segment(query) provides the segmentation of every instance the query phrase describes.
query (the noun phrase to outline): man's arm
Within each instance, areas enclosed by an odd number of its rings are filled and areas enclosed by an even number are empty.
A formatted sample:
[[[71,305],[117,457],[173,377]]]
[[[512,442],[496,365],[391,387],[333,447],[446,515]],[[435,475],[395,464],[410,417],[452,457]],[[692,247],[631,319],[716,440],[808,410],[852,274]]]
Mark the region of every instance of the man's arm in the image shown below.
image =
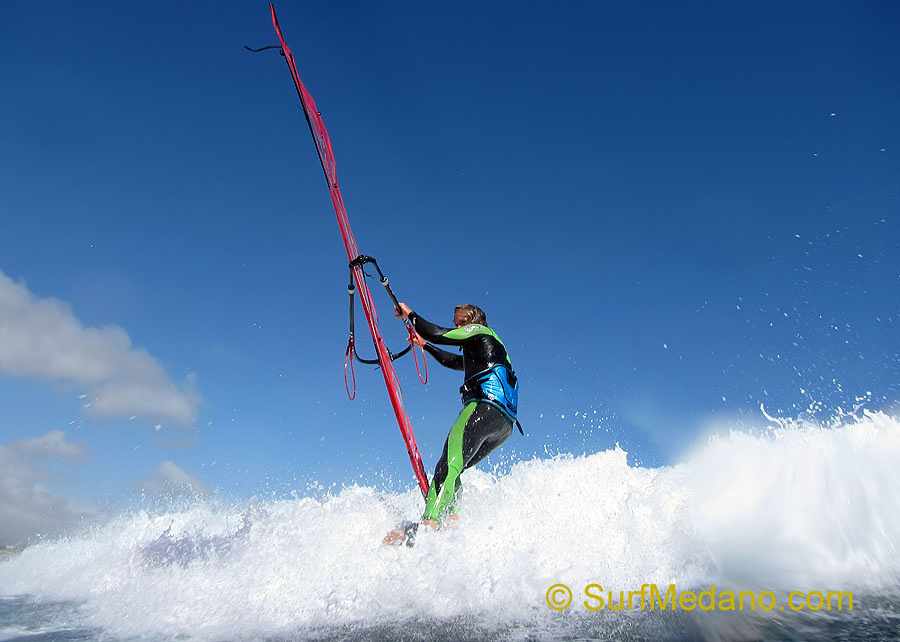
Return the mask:
[[[437,360],[439,364],[448,368],[456,370],[464,370],[464,365],[462,355],[449,352],[430,344],[425,344],[424,349]]]
[[[413,341],[434,357],[443,366],[456,370],[464,370],[464,361],[461,355],[448,352],[426,342],[431,341],[454,345],[462,345],[459,343],[446,341],[443,335],[453,330],[449,328],[443,328],[431,323],[420,317],[404,303],[399,303],[396,309],[396,316],[409,321],[415,331],[416,335],[411,341]]]
[[[411,310],[408,314],[408,319],[417,333],[428,341],[436,344],[462,346],[470,336],[465,335],[458,337],[454,337],[453,334],[458,334],[455,328],[443,328],[426,320]]]

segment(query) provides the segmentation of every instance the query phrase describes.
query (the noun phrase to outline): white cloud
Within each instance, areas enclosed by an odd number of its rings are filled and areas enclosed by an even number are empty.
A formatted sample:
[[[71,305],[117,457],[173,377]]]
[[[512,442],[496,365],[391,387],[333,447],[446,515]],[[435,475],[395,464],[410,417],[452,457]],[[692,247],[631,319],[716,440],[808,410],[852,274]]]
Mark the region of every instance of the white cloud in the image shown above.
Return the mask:
[[[120,327],[111,325],[101,328],[85,328],[66,303],[55,298],[37,298],[23,284],[17,283],[0,271],[0,375],[15,377],[68,381],[86,388],[88,392],[86,410],[99,416],[114,417],[140,416],[157,421],[173,421],[182,425],[190,425],[198,400],[189,383],[180,390],[168,377],[161,366],[145,349],[133,346],[127,333]]]
[[[81,505],[56,495],[42,483],[49,473],[39,462],[48,458],[61,458],[69,460],[80,460],[84,454],[84,445],[67,442],[63,431],[54,431],[37,438],[15,442],[9,445],[0,445],[0,545],[23,544],[36,535],[51,536],[58,534],[96,512],[94,508]]]
[[[213,495],[212,490],[204,483],[197,478],[187,473],[174,463],[170,461],[163,461],[159,465],[155,474],[151,477],[138,482],[137,489],[149,495],[159,497],[175,497],[180,496],[203,497],[209,497]]]
[[[36,459],[40,458],[57,457],[75,461],[83,459],[85,448],[83,444],[74,444],[66,441],[65,432],[60,430],[55,430],[47,433],[40,437],[24,440],[15,443],[13,447],[16,452]]]

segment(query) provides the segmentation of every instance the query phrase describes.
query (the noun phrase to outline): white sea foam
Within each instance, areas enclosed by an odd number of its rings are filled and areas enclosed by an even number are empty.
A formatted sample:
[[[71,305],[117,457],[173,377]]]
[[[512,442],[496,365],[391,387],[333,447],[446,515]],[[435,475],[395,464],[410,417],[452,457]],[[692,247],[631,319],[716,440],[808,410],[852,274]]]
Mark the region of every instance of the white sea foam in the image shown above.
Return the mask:
[[[512,627],[525,622],[531,633],[560,619],[544,602],[548,587],[561,582],[576,591],[574,611],[585,612],[579,592],[592,581],[614,591],[639,589],[642,584],[676,585],[681,589],[719,585],[778,591],[866,589],[895,586],[900,575],[896,546],[900,536],[900,422],[882,413],[868,413],[825,427],[797,421],[758,431],[736,431],[713,438],[678,466],[653,469],[629,466],[624,450],[520,462],[500,477],[476,470],[466,472],[463,518],[440,533],[422,532],[415,548],[382,548],[380,538],[402,518],[414,517],[421,508],[417,489],[398,495],[355,486],[332,495],[231,506],[204,503],[178,511],[121,515],[88,536],[35,545],[0,565],[0,594],[82,603],[91,623],[114,635],[215,640],[287,636],[343,627],[380,627],[408,619],[477,621],[480,626]]]

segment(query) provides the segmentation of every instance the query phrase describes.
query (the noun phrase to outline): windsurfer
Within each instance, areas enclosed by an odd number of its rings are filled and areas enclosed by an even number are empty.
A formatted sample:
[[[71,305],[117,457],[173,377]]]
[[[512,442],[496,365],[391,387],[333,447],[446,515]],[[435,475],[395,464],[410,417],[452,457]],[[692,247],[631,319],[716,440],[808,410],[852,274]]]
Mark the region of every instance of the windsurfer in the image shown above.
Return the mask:
[[[450,430],[426,497],[426,504],[421,523],[435,530],[448,518],[455,519],[461,486],[460,475],[462,471],[478,463],[508,439],[516,422],[518,383],[505,347],[495,332],[488,327],[485,314],[479,307],[470,304],[458,305],[454,311],[454,328],[443,328],[424,319],[403,303],[399,303],[398,317],[410,320],[416,336],[410,338],[445,367],[464,371],[465,379],[461,388],[463,408]],[[405,524],[403,528],[392,530],[384,539],[385,544],[411,543],[416,531],[416,524]],[[463,354],[455,354],[439,348],[434,344],[460,347]]]

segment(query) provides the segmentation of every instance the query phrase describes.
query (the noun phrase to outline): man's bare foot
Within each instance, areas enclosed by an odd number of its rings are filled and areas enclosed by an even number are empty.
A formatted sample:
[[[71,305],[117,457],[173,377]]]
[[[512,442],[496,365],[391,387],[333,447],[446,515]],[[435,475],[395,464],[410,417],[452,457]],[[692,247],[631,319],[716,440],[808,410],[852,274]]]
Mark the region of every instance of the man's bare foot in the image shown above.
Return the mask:
[[[407,540],[406,531],[403,529],[394,529],[387,533],[383,539],[382,544],[386,546],[397,546],[402,544]]]
[[[415,537],[419,524],[414,522],[404,521],[399,528],[389,531],[383,539],[382,544],[385,545],[397,546],[406,543],[407,546],[413,546]]]

